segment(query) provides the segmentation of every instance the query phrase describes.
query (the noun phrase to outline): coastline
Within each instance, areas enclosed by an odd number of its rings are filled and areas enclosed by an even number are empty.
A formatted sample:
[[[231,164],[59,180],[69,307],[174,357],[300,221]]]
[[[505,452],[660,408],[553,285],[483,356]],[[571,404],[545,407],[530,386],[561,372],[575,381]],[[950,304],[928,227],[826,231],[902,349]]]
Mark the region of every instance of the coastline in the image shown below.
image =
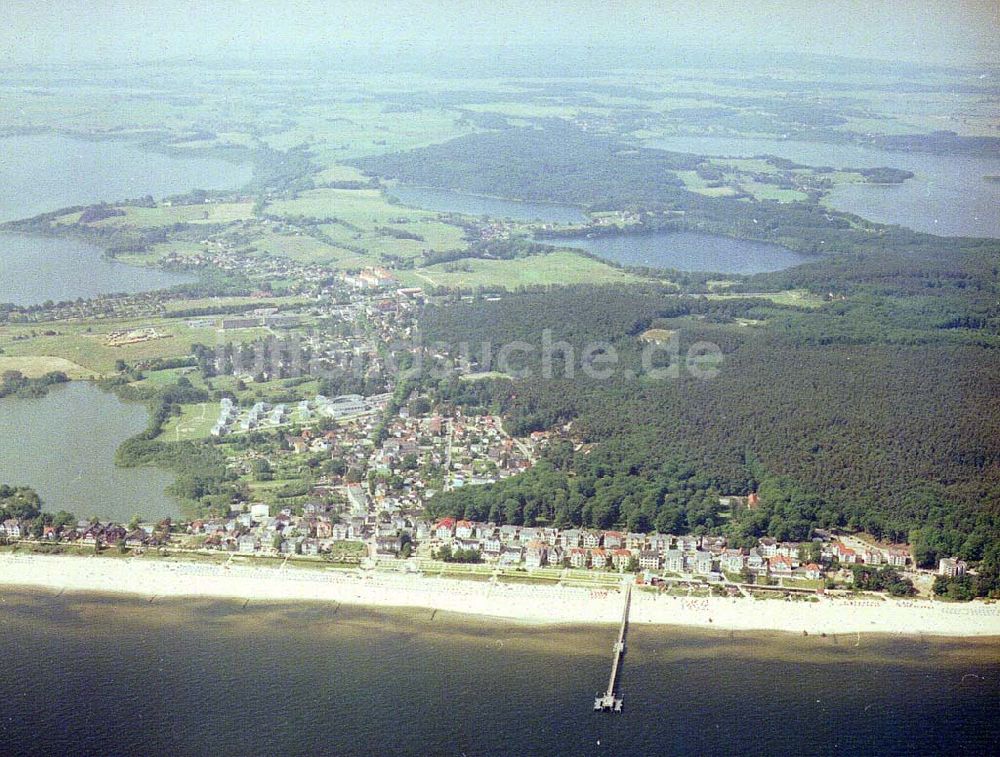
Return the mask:
[[[542,625],[618,624],[623,598],[619,592],[566,587],[502,584],[387,573],[369,574],[332,569],[325,571],[297,568],[202,565],[165,559],[21,555],[0,555],[0,587],[167,598],[210,598],[279,601],[331,602],[379,608],[422,608],[472,616]],[[744,631],[770,631],[812,635],[856,633],[958,637],[1000,637],[1000,604],[987,605],[977,602],[960,605],[917,600],[882,600],[872,597],[849,599],[822,598],[815,602],[740,598],[682,598],[639,591],[633,591],[630,625],[681,626]]]

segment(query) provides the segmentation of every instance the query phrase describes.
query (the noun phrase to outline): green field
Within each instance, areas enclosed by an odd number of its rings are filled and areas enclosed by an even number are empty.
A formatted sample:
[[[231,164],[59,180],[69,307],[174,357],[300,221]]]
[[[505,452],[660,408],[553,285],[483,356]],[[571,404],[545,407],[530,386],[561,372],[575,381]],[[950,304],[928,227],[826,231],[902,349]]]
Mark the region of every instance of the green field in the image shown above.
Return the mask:
[[[774,200],[778,202],[796,202],[808,200],[808,195],[802,192],[791,189],[787,189],[771,184],[752,182],[742,182],[740,186],[746,192],[752,195],[758,200]]]
[[[94,377],[93,372],[76,363],[61,357],[24,355],[20,356],[0,355],[0,374],[9,371],[17,371],[29,378],[36,378],[50,372],[62,372],[72,379],[85,379]]]
[[[315,238],[298,233],[285,233],[273,232],[264,234],[254,239],[253,246],[266,254],[289,258],[301,263],[331,265],[343,268],[362,267],[377,262],[348,250],[327,244]]]
[[[164,425],[160,438],[166,441],[178,441],[194,439],[202,439],[208,437],[217,417],[217,407],[215,403],[201,403],[194,405],[181,405],[181,415],[169,419]]]
[[[447,251],[461,249],[467,245],[462,228],[439,221],[436,213],[392,204],[377,190],[318,189],[304,192],[294,199],[277,201],[268,205],[265,211],[268,215],[293,218],[297,216],[334,220],[318,226],[322,239],[298,233],[265,233],[253,241],[259,250],[308,263],[322,263],[345,269],[383,264],[383,257],[415,258],[427,251]],[[411,240],[400,236],[419,237]]]
[[[330,166],[315,174],[313,178],[316,184],[321,184],[327,182],[350,181],[366,181],[369,179],[357,169],[351,166],[335,164]]]
[[[125,216],[115,216],[95,222],[93,226],[132,226],[142,228],[153,228],[169,226],[179,223],[223,224],[253,218],[253,205],[249,202],[244,203],[209,203],[186,205],[160,205],[152,208],[132,206],[122,206]]]
[[[751,297],[765,299],[780,305],[787,305],[805,308],[817,308],[826,304],[825,298],[802,289],[796,289],[770,293],[709,294],[705,296],[709,299],[730,299]]]
[[[732,196],[737,193],[732,187],[728,186],[712,187],[694,171],[678,171],[678,176],[683,180],[686,189],[704,196],[713,197],[723,197]]]
[[[495,260],[469,259],[408,271],[399,271],[398,275],[407,285],[473,289],[479,287],[491,287],[513,289],[522,286],[551,285],[583,283],[621,283],[640,280],[636,276],[571,251],[558,251],[551,253],[510,260]]]
[[[217,333],[215,328],[190,328],[183,319],[144,318],[134,321],[101,322],[97,324],[61,323],[48,334],[39,333],[36,328],[28,326],[0,326],[0,347],[8,357],[46,357],[61,358],[77,364],[81,370],[102,374],[113,374],[116,361],[120,359],[129,363],[159,357],[180,357],[190,355],[192,343],[214,344],[221,339],[234,342],[244,342],[268,333],[265,329],[247,329],[222,335]],[[120,346],[111,346],[106,343],[107,332],[115,330],[151,326],[166,337],[148,341]]]

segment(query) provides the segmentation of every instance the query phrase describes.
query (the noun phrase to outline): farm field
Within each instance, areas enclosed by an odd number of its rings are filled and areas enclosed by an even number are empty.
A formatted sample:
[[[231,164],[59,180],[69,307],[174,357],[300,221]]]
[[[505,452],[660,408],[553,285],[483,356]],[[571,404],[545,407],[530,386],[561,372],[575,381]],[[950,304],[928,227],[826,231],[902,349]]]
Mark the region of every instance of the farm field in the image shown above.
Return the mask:
[[[805,308],[818,308],[827,303],[825,298],[802,289],[796,289],[777,292],[763,293],[745,293],[733,294],[715,293],[705,295],[707,299],[716,299],[720,300],[751,297],[766,299],[779,305],[787,305]]]
[[[160,438],[166,441],[181,441],[207,438],[217,418],[217,407],[212,403],[198,403],[198,404],[181,406],[181,414],[170,418],[164,425]]]
[[[193,343],[216,344],[217,334],[215,327],[193,328],[181,319],[146,318],[139,321],[102,321],[91,325],[61,323],[55,328],[42,333],[32,326],[0,326],[0,347],[8,358],[53,358],[67,361],[79,366],[79,371],[108,376],[115,371],[116,360],[124,360],[130,363],[157,358],[183,357],[189,355]],[[108,345],[108,334],[113,331],[143,328],[149,326],[163,337],[119,346]],[[262,328],[241,330],[226,336],[227,341],[246,342],[270,332]]]
[[[36,378],[51,372],[63,372],[71,379],[88,379],[94,376],[93,372],[76,363],[60,357],[24,355],[20,356],[0,355],[0,374],[9,371],[17,371],[29,378]]]
[[[582,255],[569,251],[557,251],[551,253],[510,260],[467,259],[399,273],[401,280],[412,286],[436,286],[458,288],[492,287],[508,289],[527,286],[587,283],[609,284],[637,281],[638,277]]]

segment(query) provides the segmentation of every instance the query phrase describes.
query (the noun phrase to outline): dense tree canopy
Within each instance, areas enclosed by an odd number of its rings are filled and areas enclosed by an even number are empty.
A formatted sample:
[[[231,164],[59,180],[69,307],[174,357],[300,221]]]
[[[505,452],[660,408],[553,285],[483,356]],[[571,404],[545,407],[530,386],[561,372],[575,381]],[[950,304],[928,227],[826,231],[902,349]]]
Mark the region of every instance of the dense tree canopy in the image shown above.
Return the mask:
[[[453,303],[427,309],[422,320],[426,341],[467,342],[480,370],[498,370],[498,346],[518,339],[538,348],[520,356],[519,369],[532,370],[532,377],[475,382],[428,378],[440,400],[503,412],[513,433],[568,427],[567,436],[579,445],[554,444],[542,464],[528,473],[488,487],[444,494],[433,500],[434,512],[518,523],[546,522],[680,532],[724,531],[744,545],[765,534],[784,539],[807,539],[815,527],[846,526],[894,540],[912,539],[922,565],[952,553],[980,561],[1000,536],[1000,369],[993,333],[940,328],[934,315],[925,320],[892,314],[907,303],[872,297],[846,303],[835,301],[811,312],[751,298],[723,300],[676,296],[654,287],[623,287],[615,290],[569,287],[546,292],[528,292],[491,302]],[[598,340],[617,348],[621,368],[608,378],[592,378],[577,367],[570,377],[560,352],[553,352],[551,377],[545,377],[541,346],[547,329],[550,342],[566,342],[579,357],[586,343]],[[650,327],[677,333],[680,366],[676,378],[654,380],[643,373],[640,336]],[[710,341],[720,347],[724,358],[717,376],[708,380],[691,375],[682,367],[687,348],[696,341]],[[761,507],[722,518],[717,511],[719,494],[744,494],[759,490]]]

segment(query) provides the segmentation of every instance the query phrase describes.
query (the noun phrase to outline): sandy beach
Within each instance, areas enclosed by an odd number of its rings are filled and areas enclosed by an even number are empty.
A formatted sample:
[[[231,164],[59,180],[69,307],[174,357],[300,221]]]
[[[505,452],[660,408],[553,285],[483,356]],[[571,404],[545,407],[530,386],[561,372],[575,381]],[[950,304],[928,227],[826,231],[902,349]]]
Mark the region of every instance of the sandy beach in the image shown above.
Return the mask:
[[[623,606],[620,592],[576,588],[478,582],[400,574],[292,568],[202,565],[187,562],[151,559],[54,556],[0,555],[0,586],[42,588],[55,591],[112,593],[162,598],[207,597],[269,601],[323,601],[378,607],[416,607],[537,624],[571,624],[618,623]],[[949,604],[918,600],[843,599],[823,598],[816,602],[731,598],[680,598],[639,590],[633,592],[631,623],[707,627],[730,630],[761,630],[811,634],[866,633],[951,636],[1000,636],[1000,604]]]

